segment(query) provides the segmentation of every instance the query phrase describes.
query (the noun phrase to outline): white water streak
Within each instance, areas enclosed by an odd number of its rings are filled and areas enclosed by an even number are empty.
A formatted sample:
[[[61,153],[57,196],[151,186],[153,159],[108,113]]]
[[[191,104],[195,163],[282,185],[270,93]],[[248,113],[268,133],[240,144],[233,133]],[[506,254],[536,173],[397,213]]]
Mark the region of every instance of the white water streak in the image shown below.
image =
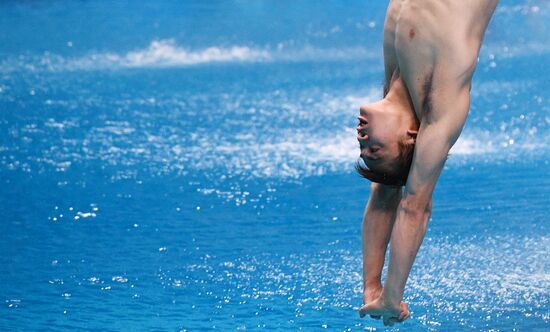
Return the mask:
[[[133,50],[126,53],[106,52],[92,52],[83,56],[73,58],[47,53],[41,56],[22,56],[6,59],[0,62],[0,72],[10,72],[19,70],[28,71],[38,71],[42,70],[53,71],[104,70],[108,69],[112,70],[128,68],[151,68],[184,67],[204,64],[219,63],[253,63],[286,61],[287,62],[312,61],[337,61],[354,59],[361,60],[375,57],[375,53],[363,47],[339,48],[322,49],[306,45],[298,49],[291,49],[281,43],[274,47],[268,47],[262,48],[238,45],[224,47],[220,46],[214,46],[201,49],[191,49],[177,45],[173,38],[163,40],[153,40],[146,48]]]

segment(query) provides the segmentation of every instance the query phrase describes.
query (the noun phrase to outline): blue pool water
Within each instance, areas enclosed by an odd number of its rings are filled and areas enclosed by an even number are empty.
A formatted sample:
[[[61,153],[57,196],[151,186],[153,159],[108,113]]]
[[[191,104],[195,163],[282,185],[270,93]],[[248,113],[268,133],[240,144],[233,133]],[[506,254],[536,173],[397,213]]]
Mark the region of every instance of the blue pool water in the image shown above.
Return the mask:
[[[358,152],[354,131],[358,106],[381,96],[382,77],[381,34],[386,1],[186,1],[182,2],[4,1],[0,7],[0,330],[136,330],[200,331],[212,328],[220,330],[385,330],[381,322],[359,318],[356,311],[362,301],[360,223],[370,185],[352,171]],[[473,86],[471,114],[436,188],[432,220],[405,291],[413,316],[394,330],[419,331],[545,331],[550,329],[550,164],[550,4],[546,1],[502,1],[497,9],[486,36]]]

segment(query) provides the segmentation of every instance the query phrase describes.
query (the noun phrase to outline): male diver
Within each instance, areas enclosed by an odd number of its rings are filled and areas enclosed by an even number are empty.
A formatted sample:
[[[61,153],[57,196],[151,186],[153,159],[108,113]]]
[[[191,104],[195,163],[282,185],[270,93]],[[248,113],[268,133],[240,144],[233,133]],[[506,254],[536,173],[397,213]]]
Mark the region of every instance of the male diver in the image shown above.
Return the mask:
[[[360,316],[382,317],[385,326],[404,321],[410,315],[407,304],[403,300],[404,290],[412,265],[425,234],[428,220],[431,214],[433,190],[451,148],[459,136],[469,112],[471,80],[475,70],[479,51],[486,28],[499,0],[390,0],[384,25],[383,46],[385,72],[384,99],[361,107],[357,129],[362,163],[358,163],[357,170],[364,177],[372,181],[370,197],[363,218],[362,233],[364,305],[359,309]],[[391,243],[387,275],[382,287],[381,276],[387,245]]]

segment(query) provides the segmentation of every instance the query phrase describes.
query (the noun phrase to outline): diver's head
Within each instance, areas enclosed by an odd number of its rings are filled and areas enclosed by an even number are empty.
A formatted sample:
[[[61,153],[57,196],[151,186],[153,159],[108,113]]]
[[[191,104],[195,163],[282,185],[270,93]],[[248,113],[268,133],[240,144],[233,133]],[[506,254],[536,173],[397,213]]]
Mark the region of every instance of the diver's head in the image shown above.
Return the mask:
[[[364,177],[372,181],[389,185],[400,186],[405,184],[411,164],[418,130],[418,121],[406,89],[402,83],[393,83],[387,96],[381,100],[361,107],[357,129],[357,138],[360,144],[360,156],[365,165],[356,165],[357,171]]]

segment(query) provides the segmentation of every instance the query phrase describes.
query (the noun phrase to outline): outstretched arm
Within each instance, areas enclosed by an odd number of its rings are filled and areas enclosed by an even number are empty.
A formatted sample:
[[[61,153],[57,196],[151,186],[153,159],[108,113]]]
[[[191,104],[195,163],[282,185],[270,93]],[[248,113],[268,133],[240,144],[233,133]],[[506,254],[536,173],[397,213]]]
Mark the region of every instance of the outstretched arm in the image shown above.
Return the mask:
[[[381,273],[383,268],[385,256],[391,233],[395,219],[397,207],[401,199],[402,187],[387,186],[379,183],[372,183],[370,197],[363,217],[362,230],[363,274],[364,299],[364,303],[370,302],[374,298],[378,296],[381,290]],[[387,94],[393,77],[398,68],[397,57],[394,46],[395,36],[396,13],[388,6],[388,12],[385,19],[383,41],[384,69],[384,87],[383,96]]]
[[[363,264],[363,272],[364,304],[375,299],[381,293],[381,275],[386,252],[394,222],[398,205],[401,199],[401,188],[389,186],[377,183],[372,183],[370,196],[365,211],[362,224],[362,242]]]
[[[469,108],[469,83],[461,86],[453,82],[440,82],[441,86],[446,86],[446,89],[434,90],[432,97],[432,113],[426,115],[422,122],[420,127],[411,168],[403,197],[399,203],[395,225],[391,236],[390,257],[387,276],[384,289],[384,300],[392,306],[397,307],[402,299],[406,282],[416,255],[425,235],[428,220],[431,214],[431,199],[434,188],[448,155],[449,150],[456,141],[463,127]]]

